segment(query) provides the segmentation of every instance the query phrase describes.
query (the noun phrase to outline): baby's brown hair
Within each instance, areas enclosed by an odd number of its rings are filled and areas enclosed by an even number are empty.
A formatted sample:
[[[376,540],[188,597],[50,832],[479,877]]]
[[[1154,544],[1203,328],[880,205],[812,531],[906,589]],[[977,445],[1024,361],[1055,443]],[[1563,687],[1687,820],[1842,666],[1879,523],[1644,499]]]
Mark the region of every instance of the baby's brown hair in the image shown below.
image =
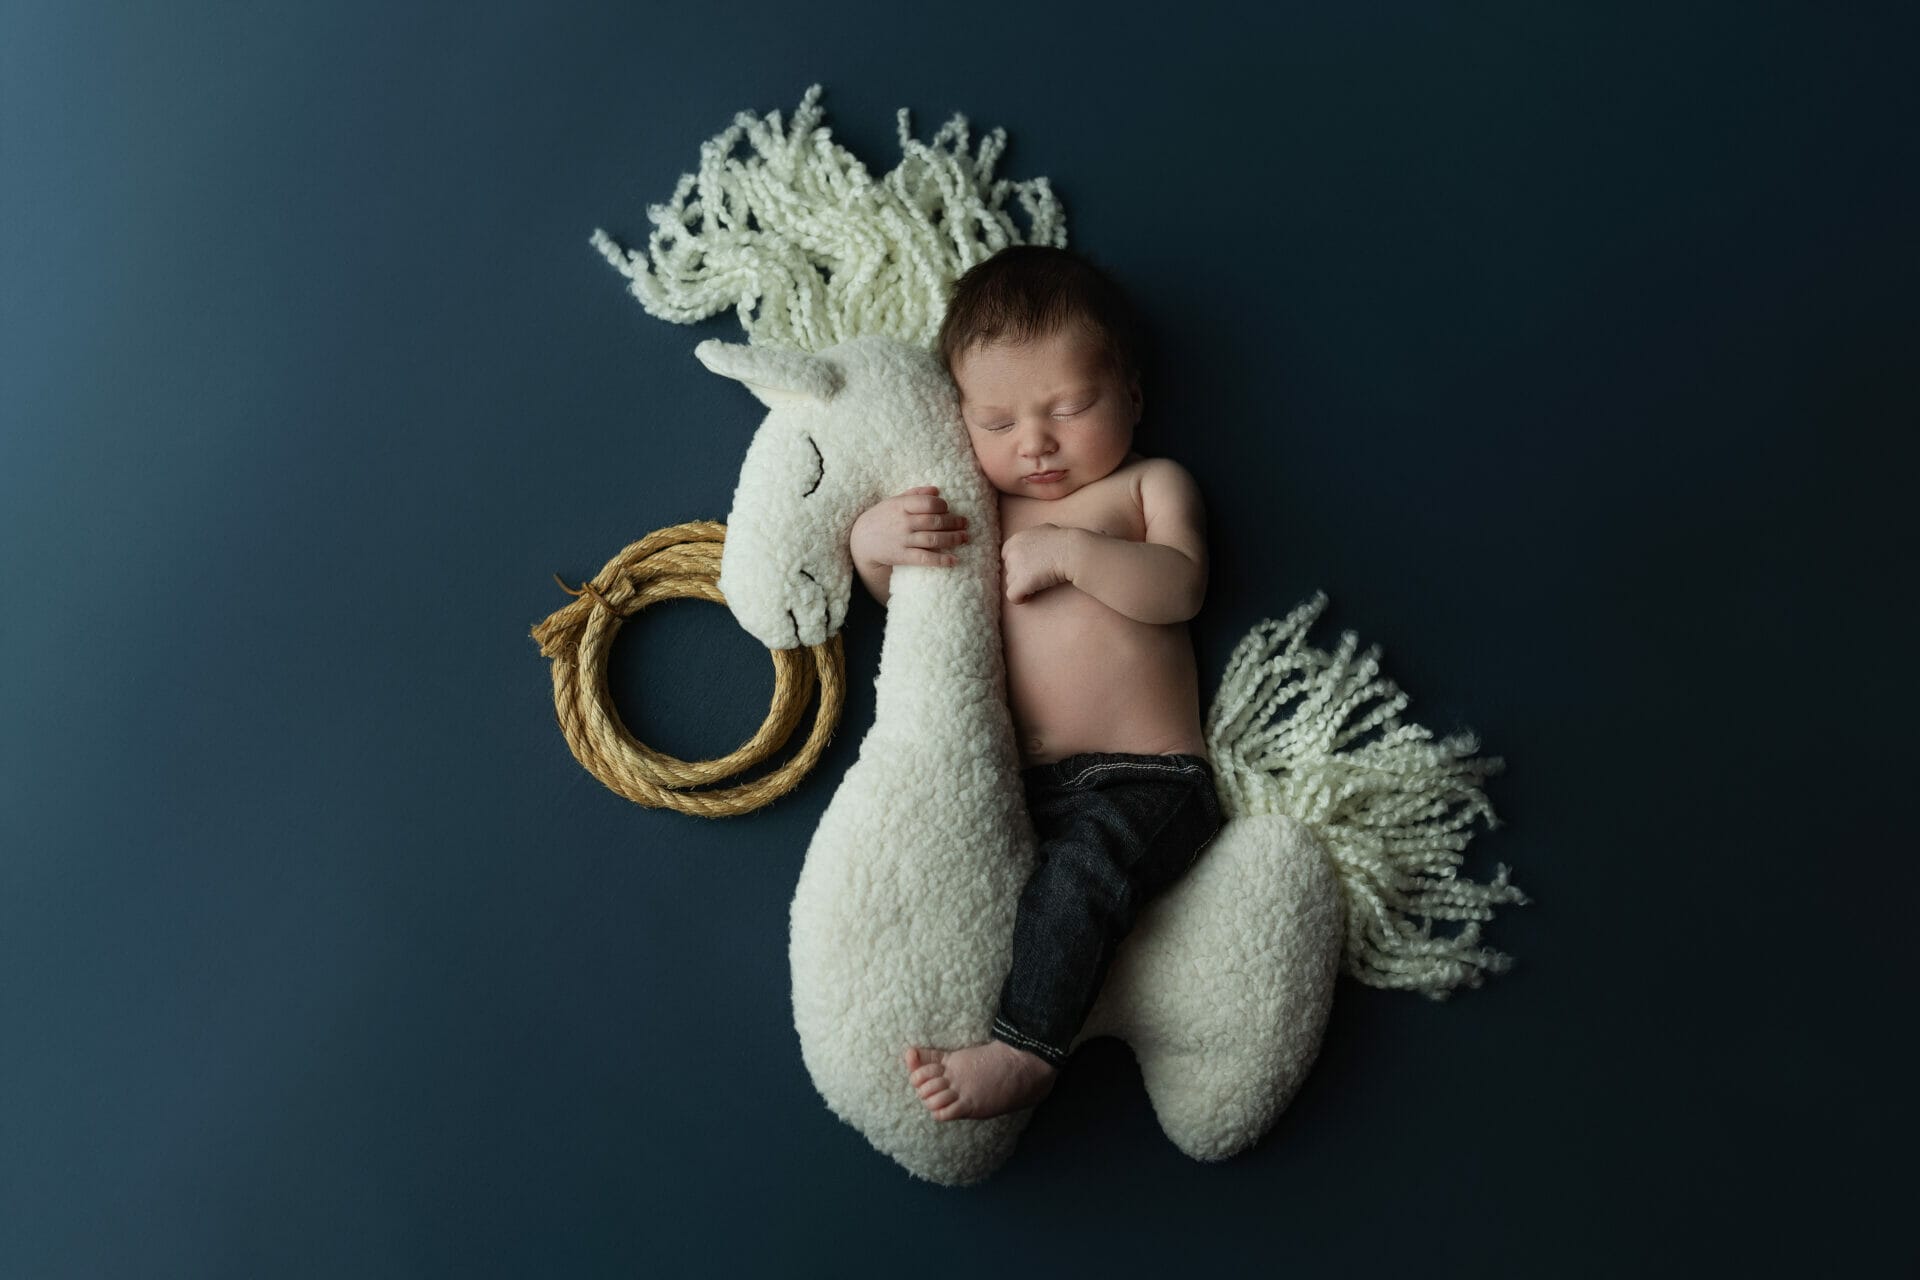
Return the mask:
[[[956,360],[973,346],[1000,341],[1023,342],[1045,337],[1075,323],[1104,344],[1112,367],[1124,380],[1139,377],[1139,340],[1137,322],[1125,295],[1105,273],[1081,256],[1064,249],[1039,245],[1011,245],[975,265],[956,280],[936,341],[936,351],[950,372]]]

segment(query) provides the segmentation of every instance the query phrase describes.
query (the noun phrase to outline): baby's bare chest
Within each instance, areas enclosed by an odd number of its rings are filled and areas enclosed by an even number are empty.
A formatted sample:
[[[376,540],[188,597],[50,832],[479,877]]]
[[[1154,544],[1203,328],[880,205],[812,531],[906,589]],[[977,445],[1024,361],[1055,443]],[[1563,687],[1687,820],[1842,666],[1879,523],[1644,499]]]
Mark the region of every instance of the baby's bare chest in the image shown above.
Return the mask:
[[[1145,536],[1145,519],[1130,478],[1120,472],[1058,500],[1046,501],[1009,494],[1000,495],[1001,533],[1003,540],[1022,530],[1045,523],[1067,528],[1080,528],[1129,541],[1142,541]]]
[[[1024,762],[1035,763],[1079,751],[1202,752],[1196,670],[1185,624],[1149,625],[1122,614],[1071,583],[1048,588],[1020,603],[1003,603],[1002,624],[1010,704]],[[1123,471],[1056,501],[1042,501],[1003,493],[1000,503],[1003,539],[1042,523],[1087,530],[1135,543],[1146,540],[1145,518],[1132,477]]]
[[[1009,673],[1017,700],[1023,693],[1029,701],[1082,695],[1096,701],[1119,692],[1111,686],[1159,683],[1163,668],[1172,667],[1177,677],[1191,661],[1184,628],[1142,623],[1124,615],[1071,583],[1062,583],[1016,603],[1002,603],[1002,630]],[[1001,505],[1003,539],[1043,523],[1082,529],[1133,543],[1145,540],[1145,520],[1131,484],[1119,475],[1058,500],[1041,501],[1003,494]]]

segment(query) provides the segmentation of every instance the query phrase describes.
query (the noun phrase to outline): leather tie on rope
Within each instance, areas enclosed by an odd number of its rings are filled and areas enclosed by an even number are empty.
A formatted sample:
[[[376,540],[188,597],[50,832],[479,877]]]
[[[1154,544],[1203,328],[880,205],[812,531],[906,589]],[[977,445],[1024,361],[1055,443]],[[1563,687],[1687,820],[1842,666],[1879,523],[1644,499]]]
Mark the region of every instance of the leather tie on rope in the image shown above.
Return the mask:
[[[612,790],[642,805],[713,817],[749,812],[788,792],[816,764],[841,714],[845,689],[843,644],[839,634],[806,650],[770,650],[775,670],[774,700],[767,717],[753,737],[726,757],[688,763],[634,740],[610,704],[605,667],[613,639],[626,618],[653,603],[673,598],[698,598],[725,605],[717,584],[726,525],[709,520],[665,527],[624,548],[591,579],[573,589],[555,574],[556,582],[574,599],[531,630],[545,657],[551,659],[556,713],[564,736],[579,763]],[[752,782],[706,791],[694,789],[736,777],[778,752],[799,723],[818,683],[821,701],[808,739],[790,760]]]
[[[557,572],[553,577],[562,590],[577,598],[583,595],[590,595],[593,599],[611,612],[619,613],[591,581],[584,582],[580,588],[570,588]]]

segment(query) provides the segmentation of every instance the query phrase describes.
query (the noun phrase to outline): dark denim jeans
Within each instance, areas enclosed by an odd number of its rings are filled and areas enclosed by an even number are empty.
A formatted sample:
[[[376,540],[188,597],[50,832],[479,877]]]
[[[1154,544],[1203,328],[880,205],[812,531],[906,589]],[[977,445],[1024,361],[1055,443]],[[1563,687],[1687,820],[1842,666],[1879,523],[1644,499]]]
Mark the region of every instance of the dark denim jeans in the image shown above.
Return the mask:
[[[1130,931],[1142,906],[1177,881],[1222,827],[1211,765],[1202,757],[1180,754],[1083,753],[1021,771],[1037,842],[1037,862],[1018,902],[1010,967],[991,1032],[994,1038],[1032,1052],[1058,1067],[1095,1002],[1120,940]]]

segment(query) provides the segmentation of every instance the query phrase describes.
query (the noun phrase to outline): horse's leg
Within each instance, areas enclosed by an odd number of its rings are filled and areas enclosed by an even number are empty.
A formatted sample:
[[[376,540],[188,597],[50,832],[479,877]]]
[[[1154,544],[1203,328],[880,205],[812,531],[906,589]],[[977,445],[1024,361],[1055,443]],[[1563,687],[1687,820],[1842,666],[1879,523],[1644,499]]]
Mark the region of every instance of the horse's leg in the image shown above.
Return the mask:
[[[1331,860],[1309,829],[1287,817],[1232,819],[1175,888],[1148,906],[1120,948],[1103,993],[1079,1039],[1115,1034],[1132,1046],[1157,1117],[1171,1141],[1194,1159],[1218,1161],[1257,1143],[1291,1099],[1315,1058],[1330,1006],[1343,938],[1342,904]]]

